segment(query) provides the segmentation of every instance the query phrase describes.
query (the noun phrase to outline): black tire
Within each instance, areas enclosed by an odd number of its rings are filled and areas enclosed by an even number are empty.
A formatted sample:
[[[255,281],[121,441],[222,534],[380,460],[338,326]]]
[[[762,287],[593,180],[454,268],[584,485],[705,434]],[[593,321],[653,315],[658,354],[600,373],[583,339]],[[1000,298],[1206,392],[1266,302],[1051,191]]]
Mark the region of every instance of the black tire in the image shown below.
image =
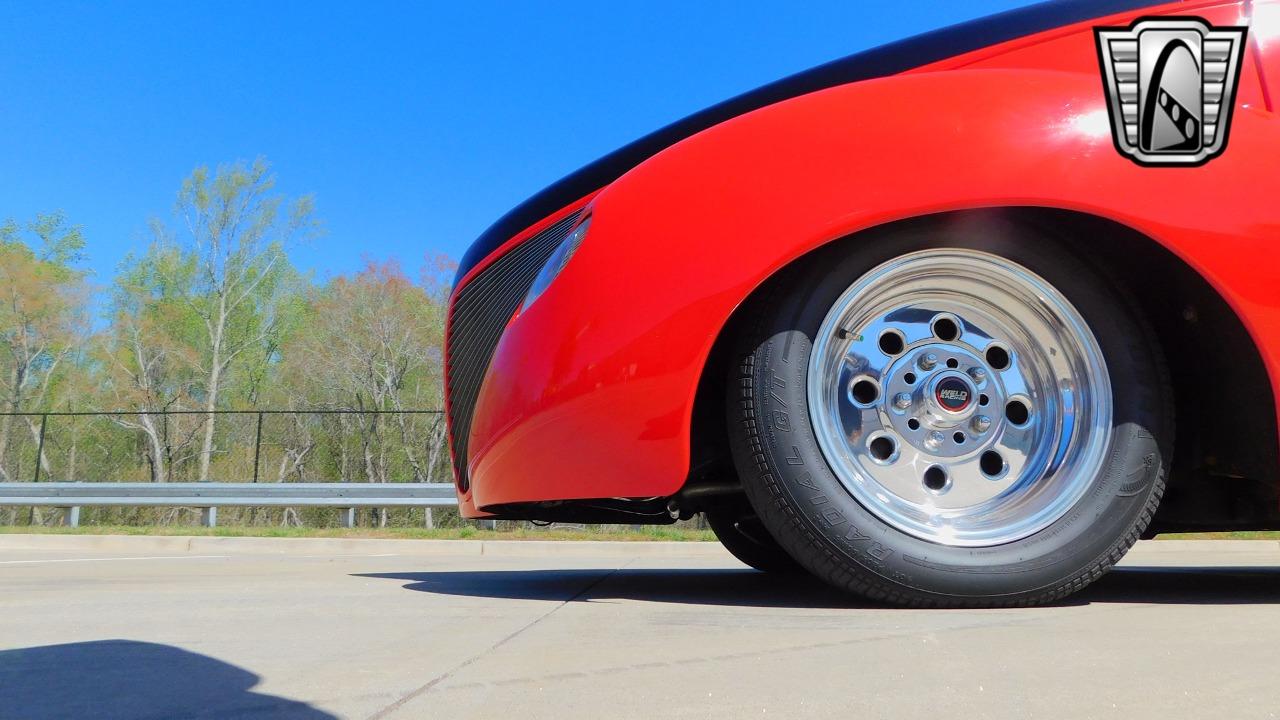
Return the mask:
[[[744,497],[706,511],[706,517],[710,527],[725,548],[736,558],[750,567],[765,572],[784,574],[801,573],[803,569],[777,542],[769,533]]]
[[[988,219],[979,225],[925,220],[861,235],[829,247],[781,273],[754,300],[752,321],[740,335],[729,385],[728,424],[733,455],[748,498],[772,536],[810,572],[835,586],[878,601],[917,607],[988,607],[1021,606],[1050,602],[1082,589],[1114,565],[1147,528],[1163,492],[1173,430],[1172,395],[1165,366],[1151,331],[1131,299],[1104,268],[1095,267],[1068,249],[1071,244],[1047,231]],[[862,506],[842,485],[826,461],[812,429],[805,383],[816,331],[838,296],[868,270],[905,253],[943,246],[990,252],[1026,267],[1050,283],[1071,302],[1092,331],[1105,359],[1112,387],[1113,421],[1104,461],[1083,497],[1047,528],[1007,544],[976,548],[944,545],[901,532]],[[791,418],[785,424],[770,421],[784,409]]]

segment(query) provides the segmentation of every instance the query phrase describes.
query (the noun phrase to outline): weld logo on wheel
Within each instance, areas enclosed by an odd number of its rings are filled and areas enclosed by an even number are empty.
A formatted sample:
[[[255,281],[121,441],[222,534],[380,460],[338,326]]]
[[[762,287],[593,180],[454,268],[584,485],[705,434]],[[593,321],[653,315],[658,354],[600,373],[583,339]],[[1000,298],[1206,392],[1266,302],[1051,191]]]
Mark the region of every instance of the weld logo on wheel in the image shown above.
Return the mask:
[[[1104,27],[1094,28],[1115,147],[1124,155],[1143,166],[1199,166],[1225,150],[1247,27],[1214,27],[1199,17],[1141,18],[1128,28]]]
[[[938,382],[934,390],[937,403],[945,410],[956,413],[964,411],[972,401],[972,392],[967,383],[957,377],[947,377]]]

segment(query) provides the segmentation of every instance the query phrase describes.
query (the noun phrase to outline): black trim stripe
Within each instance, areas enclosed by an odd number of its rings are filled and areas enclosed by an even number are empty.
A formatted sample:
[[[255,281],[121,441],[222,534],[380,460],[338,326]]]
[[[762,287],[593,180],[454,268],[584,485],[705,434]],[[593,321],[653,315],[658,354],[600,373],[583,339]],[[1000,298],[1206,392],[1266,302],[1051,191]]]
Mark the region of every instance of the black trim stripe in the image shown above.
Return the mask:
[[[455,284],[504,242],[531,225],[609,183],[648,158],[679,141],[729,119],[784,100],[831,87],[891,75],[1010,40],[1078,22],[1155,5],[1151,0],[1052,0],[930,32],[842,58],[774,82],[701,111],[643,137],[599,159],[543,189],[499,219],[474,242],[460,262]]]

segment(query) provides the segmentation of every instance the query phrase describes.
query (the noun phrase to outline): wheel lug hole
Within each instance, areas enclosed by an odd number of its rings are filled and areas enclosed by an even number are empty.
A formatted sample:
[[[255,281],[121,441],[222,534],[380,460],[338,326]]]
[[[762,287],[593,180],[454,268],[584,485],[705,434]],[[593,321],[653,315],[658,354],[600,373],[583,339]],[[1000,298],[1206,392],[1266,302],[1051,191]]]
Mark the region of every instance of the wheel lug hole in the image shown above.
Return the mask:
[[[988,450],[981,455],[979,461],[979,466],[982,473],[987,477],[991,479],[997,479],[1004,474],[1006,466],[1004,460],[1000,454],[993,450]]]
[[[963,444],[966,440],[966,435],[962,432],[958,431],[953,434],[952,438],[954,442],[958,444]]]
[[[955,358],[949,358],[945,363],[948,368],[953,369],[957,368],[960,362]]]
[[[986,349],[985,356],[988,364],[995,370],[1004,370],[1011,366],[1012,359],[1008,350],[1002,346],[997,344],[993,344]]]
[[[926,469],[923,475],[923,484],[926,489],[936,494],[940,494],[946,491],[950,485],[950,480],[945,470],[940,466],[934,465]]]
[[[920,423],[918,419],[914,418],[910,418],[907,422],[908,428],[914,431],[920,429]]]
[[[1005,415],[1007,420],[1015,426],[1021,426],[1026,424],[1030,419],[1030,408],[1024,400],[1017,398],[1009,400],[1005,407]]]
[[[863,376],[854,379],[850,386],[850,397],[855,404],[864,407],[871,405],[880,397],[880,389],[878,383],[870,377]]]
[[[935,337],[945,342],[951,342],[957,340],[960,334],[960,326],[958,322],[953,316],[942,314],[935,317],[931,323],[931,330]]]
[[[909,385],[916,383],[917,378],[915,374],[911,372],[907,372],[903,377],[904,382]]]
[[[881,333],[878,340],[878,345],[882,352],[891,357],[902,353],[905,348],[905,339],[901,332],[891,329]]]
[[[881,463],[887,464],[896,459],[897,451],[897,444],[893,437],[886,435],[881,435],[873,438],[868,444],[868,449],[869,453],[874,460]]]

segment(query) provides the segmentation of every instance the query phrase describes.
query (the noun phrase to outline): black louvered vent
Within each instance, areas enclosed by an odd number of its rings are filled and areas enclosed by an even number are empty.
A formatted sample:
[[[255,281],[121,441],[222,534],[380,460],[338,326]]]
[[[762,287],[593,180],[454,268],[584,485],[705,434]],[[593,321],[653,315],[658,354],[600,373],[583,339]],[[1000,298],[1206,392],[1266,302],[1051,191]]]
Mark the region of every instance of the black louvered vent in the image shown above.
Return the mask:
[[[482,381],[505,326],[519,306],[542,266],[574,225],[580,213],[573,213],[511,249],[484,269],[459,291],[451,304],[447,352],[446,390],[449,402],[449,434],[456,481],[464,492],[470,487],[467,472],[468,439],[474,408]]]

